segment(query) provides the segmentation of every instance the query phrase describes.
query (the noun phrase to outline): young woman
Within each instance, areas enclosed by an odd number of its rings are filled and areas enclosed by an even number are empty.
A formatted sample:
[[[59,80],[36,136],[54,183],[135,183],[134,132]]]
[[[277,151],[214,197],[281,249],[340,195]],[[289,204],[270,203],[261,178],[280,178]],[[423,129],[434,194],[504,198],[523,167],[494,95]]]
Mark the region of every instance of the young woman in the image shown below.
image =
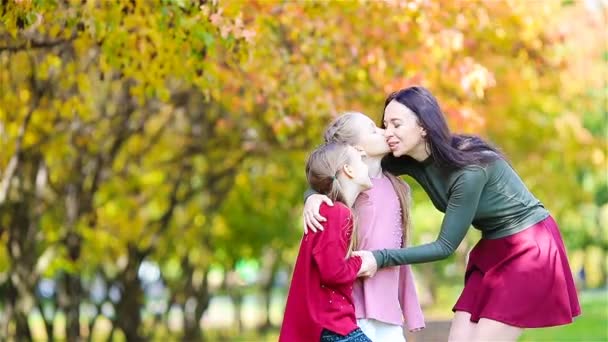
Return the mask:
[[[356,226],[350,210],[360,192],[368,189],[372,186],[367,167],[362,160],[364,153],[349,145],[334,143],[329,143],[313,151],[307,162],[306,173],[310,187],[319,193],[324,194],[336,202],[333,206],[321,205],[320,212],[328,219],[323,224],[327,229],[322,233],[305,235],[302,239],[287,300],[279,341],[284,342],[336,341],[365,342],[370,341],[357,326],[352,295],[352,289],[361,265],[361,259],[350,255],[355,242],[352,238],[356,237]]]
[[[357,239],[357,249],[371,250],[375,249],[398,248],[406,245],[409,236],[410,216],[410,188],[402,179],[383,171],[381,164],[382,158],[389,154],[390,150],[383,136],[384,131],[376,126],[370,118],[360,113],[352,112],[339,116],[327,128],[324,137],[326,142],[338,142],[356,146],[366,153],[365,163],[367,164],[373,187],[359,195],[354,206],[354,213],[358,220]],[[413,274],[410,265],[398,267],[389,267],[380,271],[372,278],[360,278],[354,283],[353,294],[357,323],[364,333],[373,341],[381,341],[404,342],[404,318],[408,330],[415,331],[423,329],[425,325],[414,282]]]
[[[370,275],[379,267],[429,262],[442,259],[452,254],[464,238],[471,224],[482,233],[482,238],[471,252],[465,275],[465,287],[453,309],[455,313],[449,337],[450,341],[486,341],[490,340],[515,341],[524,329],[568,324],[581,312],[564,245],[556,223],[539,200],[532,195],[501,153],[478,137],[452,134],[436,100],[426,88],[410,87],[392,94],[387,98],[382,122],[388,144],[393,153],[383,161],[384,168],[395,175],[409,174],[421,185],[437,209],[445,213],[438,238],[434,242],[418,246],[358,253],[363,259],[362,273]],[[315,219],[319,198],[305,206],[306,216]]]

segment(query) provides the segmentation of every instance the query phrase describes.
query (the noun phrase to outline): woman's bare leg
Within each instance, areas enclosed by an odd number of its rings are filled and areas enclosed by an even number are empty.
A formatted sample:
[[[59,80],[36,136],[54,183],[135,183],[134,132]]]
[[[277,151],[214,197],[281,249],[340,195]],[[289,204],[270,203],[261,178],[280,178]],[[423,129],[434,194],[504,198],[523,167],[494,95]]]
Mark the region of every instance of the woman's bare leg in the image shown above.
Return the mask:
[[[487,341],[503,341],[507,342],[516,341],[523,331],[523,328],[508,325],[504,323],[489,319],[481,318],[474,328],[472,335],[470,335],[472,341],[486,342]]]
[[[471,314],[467,312],[461,311],[456,311],[452,320],[448,340],[450,342],[467,342],[471,341],[472,334],[477,325],[477,324],[470,321]]]

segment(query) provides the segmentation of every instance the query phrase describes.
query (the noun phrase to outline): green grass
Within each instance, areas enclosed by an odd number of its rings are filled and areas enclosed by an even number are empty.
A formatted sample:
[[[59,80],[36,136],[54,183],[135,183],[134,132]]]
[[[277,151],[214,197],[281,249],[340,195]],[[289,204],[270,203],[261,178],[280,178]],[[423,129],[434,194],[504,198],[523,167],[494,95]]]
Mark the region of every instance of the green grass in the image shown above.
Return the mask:
[[[577,341],[585,342],[608,341],[608,291],[594,291],[592,292],[583,292],[579,297],[582,308],[582,315],[575,319],[574,323],[564,326],[539,329],[529,329],[525,331],[519,341],[524,342],[551,341]]]
[[[563,341],[590,342],[608,342],[608,291],[603,290],[601,291],[587,291],[580,294],[579,297],[582,308],[582,315],[575,319],[574,323],[567,325],[553,328],[531,329],[527,329],[519,340],[519,342],[542,342],[546,341],[557,342]],[[278,331],[274,331],[263,337],[244,336],[233,341],[276,341],[278,338]],[[442,314],[440,319],[444,318]]]

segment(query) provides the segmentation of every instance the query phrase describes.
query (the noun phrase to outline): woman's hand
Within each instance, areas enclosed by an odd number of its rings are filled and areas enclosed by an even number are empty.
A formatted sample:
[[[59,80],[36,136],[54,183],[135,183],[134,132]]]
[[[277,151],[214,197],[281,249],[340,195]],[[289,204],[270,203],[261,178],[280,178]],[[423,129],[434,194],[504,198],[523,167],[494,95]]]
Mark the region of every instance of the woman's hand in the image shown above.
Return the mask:
[[[312,232],[323,231],[323,225],[319,222],[325,222],[326,218],[320,215],[320,207],[323,202],[330,206],[333,206],[333,203],[330,198],[324,195],[320,194],[313,194],[308,197],[305,202],[304,210],[303,214],[304,224],[304,233],[307,234],[309,228]]]
[[[376,260],[372,253],[373,252],[361,250],[363,251],[356,251],[352,252],[352,255],[361,257],[362,261],[361,267],[357,275],[359,277],[372,277],[377,271],[377,265]]]

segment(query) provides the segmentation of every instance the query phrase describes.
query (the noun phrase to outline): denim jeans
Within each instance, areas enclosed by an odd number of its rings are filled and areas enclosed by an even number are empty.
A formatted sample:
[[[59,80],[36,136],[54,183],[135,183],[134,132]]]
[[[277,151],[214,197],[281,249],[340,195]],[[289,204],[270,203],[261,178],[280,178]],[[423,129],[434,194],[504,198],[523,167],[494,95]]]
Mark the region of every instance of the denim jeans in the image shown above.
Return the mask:
[[[358,328],[345,336],[340,335],[331,331],[324,329],[322,332],[320,341],[323,342],[372,342],[362,331],[360,328]]]

